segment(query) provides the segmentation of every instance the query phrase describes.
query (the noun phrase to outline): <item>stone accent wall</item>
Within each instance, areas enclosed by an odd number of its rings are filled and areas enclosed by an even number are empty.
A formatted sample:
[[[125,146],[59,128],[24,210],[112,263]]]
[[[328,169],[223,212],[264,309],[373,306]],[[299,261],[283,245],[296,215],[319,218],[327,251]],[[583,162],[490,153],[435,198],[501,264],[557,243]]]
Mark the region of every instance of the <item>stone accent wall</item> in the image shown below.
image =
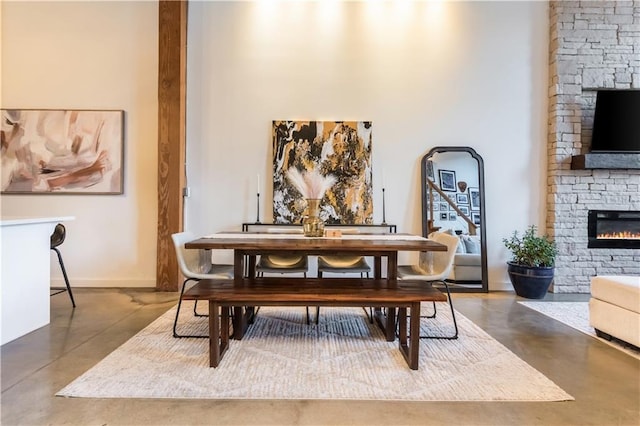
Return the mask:
[[[640,88],[640,0],[630,1],[550,1],[550,63],[548,144],[547,233],[555,239],[559,247],[553,291],[559,293],[589,293],[591,276],[608,274],[640,274],[640,249],[587,249],[587,211],[592,209],[613,210],[640,210],[640,170],[570,170],[571,156],[588,153],[590,141],[596,90],[603,88]]]

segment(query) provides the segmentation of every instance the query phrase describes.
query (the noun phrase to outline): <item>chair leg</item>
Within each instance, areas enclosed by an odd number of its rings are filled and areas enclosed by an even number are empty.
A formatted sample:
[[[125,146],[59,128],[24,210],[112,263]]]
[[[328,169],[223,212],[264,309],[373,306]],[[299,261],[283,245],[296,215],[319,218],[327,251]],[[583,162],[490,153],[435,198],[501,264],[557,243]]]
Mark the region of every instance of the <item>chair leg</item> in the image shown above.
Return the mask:
[[[436,303],[434,302],[432,302],[433,310],[433,314],[429,315],[421,315],[421,318],[426,318],[431,319],[436,317],[437,313]]]
[[[182,300],[185,289],[187,282],[192,281],[199,281],[192,278],[187,278],[183,283],[180,294],[174,322],[173,327],[173,338],[209,338],[209,335],[184,335],[178,334],[177,329],[177,324],[181,307]]]
[[[454,334],[450,336],[429,336],[431,335],[424,336],[420,336],[421,339],[435,339],[454,340],[458,338],[458,327],[452,300],[449,288],[447,282],[443,280],[442,283],[444,284],[447,294],[447,296],[452,316],[453,323],[454,327]],[[435,317],[435,301],[434,304],[434,312],[433,317]]]
[[[195,300],[193,311],[194,312],[194,316],[199,317],[207,317],[210,315],[206,314],[201,314],[197,312],[197,306],[198,300]]]
[[[363,307],[363,309],[368,319],[370,324],[373,324],[374,322],[373,311],[373,307],[369,307],[369,311],[368,313],[366,307]],[[364,274],[365,274],[367,279],[370,277],[369,272],[365,272]],[[364,276],[362,272],[361,274],[361,278],[364,278]]]
[[[66,285],[66,288],[72,303],[72,305],[75,309],[76,305],[75,302],[70,285],[69,281],[64,264],[60,251],[56,248],[55,247],[51,249],[56,252]]]
[[[447,294],[448,302],[450,307],[454,328],[454,334],[449,336],[420,335],[420,339],[430,339],[453,340],[458,339],[459,333],[457,322],[450,292],[448,284],[444,281],[442,281],[445,287]],[[430,316],[421,316],[421,318],[435,318],[436,314],[436,305],[433,301],[434,314]],[[413,312],[410,314],[413,315]]]

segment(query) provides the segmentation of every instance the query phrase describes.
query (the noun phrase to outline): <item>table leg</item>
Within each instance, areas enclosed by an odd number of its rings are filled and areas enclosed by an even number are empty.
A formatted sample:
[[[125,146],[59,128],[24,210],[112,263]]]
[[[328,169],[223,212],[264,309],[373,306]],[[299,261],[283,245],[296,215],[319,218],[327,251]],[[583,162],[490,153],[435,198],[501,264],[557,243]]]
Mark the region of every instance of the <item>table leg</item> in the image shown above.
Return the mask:
[[[224,354],[229,346],[229,308],[225,306],[220,307],[217,302],[209,300],[209,335],[210,363],[210,367],[214,368],[218,366]],[[221,310],[221,321],[218,312],[219,307]]]
[[[233,309],[233,338],[236,340],[241,340],[248,326],[244,312],[244,308],[241,306],[235,306]],[[245,268],[245,254],[240,250],[234,250],[234,281],[237,283],[241,282],[244,276]]]
[[[385,316],[380,307],[374,307],[374,317],[378,325],[384,333],[387,341],[395,341],[396,317],[396,307],[387,307]],[[386,254],[387,260],[387,280],[393,280],[397,279],[397,252],[389,252]],[[380,279],[382,275],[381,268],[381,256],[375,256],[374,270],[375,278]]]
[[[374,259],[374,278],[379,279],[382,277],[381,258],[381,256],[375,256]]]
[[[409,344],[410,356],[410,368],[416,370],[418,369],[419,357],[420,328],[420,302],[414,302],[411,305],[410,332],[410,340]]]
[[[398,308],[399,334],[399,349],[411,370],[418,370],[419,348],[419,317],[420,302],[411,304],[411,316],[409,330],[410,335],[407,339],[407,307],[402,307]]]
[[[228,349],[230,336],[229,334],[230,318],[230,307],[223,306],[221,308],[222,312],[221,312],[220,335],[221,342],[220,347],[220,360],[224,353]]]
[[[240,340],[243,338],[247,325],[245,320],[246,318],[244,314],[244,308],[241,306],[234,306],[233,309],[233,336],[234,340]]]

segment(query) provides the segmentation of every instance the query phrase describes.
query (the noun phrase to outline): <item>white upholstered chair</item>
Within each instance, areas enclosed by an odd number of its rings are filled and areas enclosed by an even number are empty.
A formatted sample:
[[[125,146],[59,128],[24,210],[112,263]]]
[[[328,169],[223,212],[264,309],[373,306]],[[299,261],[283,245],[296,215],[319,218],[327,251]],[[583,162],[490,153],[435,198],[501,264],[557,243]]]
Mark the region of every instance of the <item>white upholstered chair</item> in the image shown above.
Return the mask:
[[[318,256],[318,277],[322,278],[323,273],[360,273],[363,278],[365,274],[368,278],[371,268],[363,256],[355,256],[341,255],[339,256]]]
[[[172,234],[172,238],[174,245],[178,262],[181,272],[185,278],[181,288],[180,295],[173,328],[173,337],[180,338],[185,337],[204,338],[208,338],[208,335],[183,335],[178,333],[177,326],[182,300],[186,285],[190,281],[198,282],[203,279],[233,279],[233,265],[227,265],[213,264],[211,260],[211,253],[209,250],[185,249],[184,244],[195,239],[193,233],[186,231],[184,232]],[[196,304],[194,304],[194,315],[201,316],[196,313]]]
[[[447,246],[447,251],[438,251],[420,252],[418,265],[403,265],[398,267],[398,279],[408,279],[425,281],[425,285],[432,285],[439,282],[443,284],[446,290],[448,301],[451,311],[454,328],[454,333],[449,336],[437,336],[431,335],[419,336],[423,338],[446,339],[458,339],[458,329],[451,297],[448,284],[445,280],[453,267],[453,263],[459,238],[446,233],[438,232],[434,232],[428,238]],[[436,316],[436,304],[433,302],[434,314],[430,316],[420,316],[424,318],[432,318]]]

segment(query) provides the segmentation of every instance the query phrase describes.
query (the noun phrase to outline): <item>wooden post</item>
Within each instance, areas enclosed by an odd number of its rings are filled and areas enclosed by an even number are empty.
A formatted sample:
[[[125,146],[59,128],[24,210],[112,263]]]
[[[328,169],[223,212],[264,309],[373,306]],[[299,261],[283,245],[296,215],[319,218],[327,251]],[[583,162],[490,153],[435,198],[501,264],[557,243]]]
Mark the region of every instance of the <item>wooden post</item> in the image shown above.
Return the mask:
[[[182,231],[183,227],[183,203],[182,192],[185,182],[185,148],[186,102],[186,71],[187,1],[170,1],[160,0],[159,5],[159,49],[158,82],[158,206],[156,289],[162,291],[177,291],[181,279],[174,248],[171,239],[171,234]]]

